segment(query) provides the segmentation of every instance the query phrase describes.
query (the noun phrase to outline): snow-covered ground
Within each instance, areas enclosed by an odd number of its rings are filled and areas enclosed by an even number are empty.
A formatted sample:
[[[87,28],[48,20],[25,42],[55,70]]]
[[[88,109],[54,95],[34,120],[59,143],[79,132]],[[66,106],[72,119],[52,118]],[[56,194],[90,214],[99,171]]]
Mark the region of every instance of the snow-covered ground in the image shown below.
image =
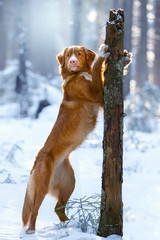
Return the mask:
[[[55,199],[49,196],[46,197],[40,209],[37,220],[36,233],[28,236],[22,228],[21,217],[21,213],[27,181],[36,155],[38,151],[43,145],[52,127],[57,115],[59,104],[58,101],[55,105],[45,108],[38,120],[30,119],[0,118],[0,147],[1,151],[0,160],[0,240],[12,240],[16,239],[35,240],[55,240],[59,239],[68,240],[99,240],[105,239],[90,233],[83,233],[78,226],[77,220],[73,220],[68,224],[66,228],[59,225],[59,221],[54,211]],[[160,143],[160,130],[158,129],[154,133],[150,134],[138,132],[132,132],[126,131],[124,137],[124,174],[123,192],[124,214],[124,240],[160,240]],[[96,129],[88,138],[84,144],[71,154],[71,161],[75,171],[76,181],[76,187],[71,199],[77,198],[88,197],[96,193],[100,194],[101,189],[102,157],[102,150],[101,146],[103,130],[102,117],[100,115]],[[111,236],[106,240],[117,240],[121,238],[116,236]]]

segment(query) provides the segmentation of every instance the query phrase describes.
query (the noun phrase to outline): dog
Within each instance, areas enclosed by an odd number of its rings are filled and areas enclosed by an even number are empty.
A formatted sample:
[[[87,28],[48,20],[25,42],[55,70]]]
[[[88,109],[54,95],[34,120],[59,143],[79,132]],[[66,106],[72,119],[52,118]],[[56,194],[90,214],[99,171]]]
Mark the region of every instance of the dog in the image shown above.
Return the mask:
[[[37,155],[31,172],[26,191],[22,213],[22,219],[24,227],[28,224],[27,234],[35,231],[35,227],[38,211],[46,194],[50,194],[58,199],[55,207],[55,211],[61,222],[68,220],[68,218],[65,213],[65,206],[75,187],[75,179],[74,172],[69,159],[69,155],[73,151],[85,140],[87,136],[95,127],[99,108],[103,105],[103,92],[102,69],[103,62],[109,57],[108,46],[102,44],[99,50],[99,54],[92,69],[92,64],[96,57],[96,53],[88,49],[84,46],[76,46],[65,48],[63,52],[58,55],[57,59],[60,65],[60,70],[63,82],[62,86],[63,92],[63,98],[60,107],[57,119],[44,145]]]

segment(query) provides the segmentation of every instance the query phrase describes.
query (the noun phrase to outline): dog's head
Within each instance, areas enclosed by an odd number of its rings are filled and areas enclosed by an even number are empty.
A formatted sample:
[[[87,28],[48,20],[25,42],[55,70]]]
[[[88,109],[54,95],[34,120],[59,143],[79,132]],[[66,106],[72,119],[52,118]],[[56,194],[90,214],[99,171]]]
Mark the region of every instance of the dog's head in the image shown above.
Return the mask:
[[[82,71],[86,68],[90,68],[97,54],[83,46],[71,46],[73,47],[65,48],[62,54],[61,52],[57,57],[57,59],[61,66],[61,68],[66,68],[67,71],[72,72],[77,72]]]

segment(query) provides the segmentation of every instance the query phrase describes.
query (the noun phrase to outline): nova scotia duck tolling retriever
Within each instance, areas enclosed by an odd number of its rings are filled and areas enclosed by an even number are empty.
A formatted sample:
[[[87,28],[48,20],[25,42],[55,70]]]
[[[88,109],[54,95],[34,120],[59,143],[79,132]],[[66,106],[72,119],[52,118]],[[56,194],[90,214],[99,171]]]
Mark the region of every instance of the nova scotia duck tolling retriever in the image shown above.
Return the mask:
[[[60,69],[63,82],[62,86],[63,92],[63,98],[60,107],[57,119],[44,145],[36,157],[30,176],[26,191],[22,214],[23,226],[28,225],[27,233],[32,233],[35,229],[35,224],[39,209],[46,194],[50,194],[58,199],[55,207],[55,211],[61,222],[68,220],[68,219],[65,213],[65,206],[73,191],[75,186],[75,179],[74,172],[69,159],[70,153],[80,145],[85,140],[87,136],[95,127],[99,108],[103,105],[103,94],[102,71],[102,64],[109,57],[108,46],[102,44],[99,50],[99,54],[92,69],[92,64],[97,54],[83,46],[76,46],[65,48],[63,52],[56,57],[60,65]]]

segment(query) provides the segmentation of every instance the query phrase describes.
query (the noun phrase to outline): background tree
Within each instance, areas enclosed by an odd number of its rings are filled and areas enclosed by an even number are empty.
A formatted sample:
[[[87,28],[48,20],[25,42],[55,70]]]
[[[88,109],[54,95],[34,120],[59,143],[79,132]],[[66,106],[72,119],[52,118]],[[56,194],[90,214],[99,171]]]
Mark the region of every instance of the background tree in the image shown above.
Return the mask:
[[[17,1],[17,17],[18,15],[17,22],[17,38],[18,46],[19,64],[19,71],[18,75],[16,79],[16,91],[18,95],[18,98],[20,106],[20,115],[21,117],[25,117],[27,116],[28,108],[28,89],[26,71],[26,30],[24,24],[24,22],[25,10],[23,1]]]
[[[124,48],[128,50],[126,51],[132,52],[132,28],[133,6],[133,0],[129,0],[131,1],[124,1],[123,8],[124,8],[125,16],[124,26],[125,26],[124,43]],[[131,71],[129,70],[127,75],[124,78],[124,96],[128,95],[130,91],[130,85],[131,75]]]
[[[55,76],[59,76],[56,55],[66,47],[75,44],[85,45],[96,53],[100,45],[104,41],[105,23],[108,16],[109,8],[125,8],[125,27],[126,31],[124,44],[126,49],[133,53],[133,60],[128,73],[124,81],[124,94],[127,95],[129,91],[129,83],[132,77],[132,83],[137,82],[137,86],[141,89],[147,80],[157,85],[159,84],[159,34],[159,0],[116,0],[112,1],[108,0],[94,0],[92,1],[88,0],[84,1],[80,0],[56,0],[58,1],[49,0],[45,1],[41,0],[29,0],[25,1],[9,0],[0,0],[0,69],[3,70],[7,65],[17,67],[16,63],[19,59],[17,39],[17,14],[21,14],[16,9],[17,3],[22,4],[25,9],[22,17],[27,30],[26,38],[27,44],[27,53],[25,57],[27,64],[27,70],[37,73],[46,77],[48,81],[60,86],[60,83]],[[16,78],[14,73],[14,79],[11,79],[10,90],[13,93],[13,85],[15,90]],[[1,93],[7,91],[5,84],[1,84],[0,89]],[[132,91],[136,91],[131,84]],[[16,99],[15,95],[11,99]],[[32,80],[33,86],[35,82]]]
[[[0,70],[1,70],[5,67],[6,53],[6,35],[4,23],[4,6],[3,8],[4,3],[2,0],[0,3],[0,47],[1,45],[0,50]]]
[[[80,45],[81,43],[81,22],[82,16],[81,18],[82,8],[82,4],[83,4],[81,0],[72,0],[72,20],[71,27],[72,25],[70,39],[71,45]]]
[[[148,76],[147,57],[147,10],[146,5],[147,7],[147,1],[145,0],[140,0],[140,14],[138,17],[138,25],[140,29],[140,35],[139,40],[137,45],[136,60],[136,82],[138,87],[140,88],[144,86],[144,83],[148,80]]]
[[[155,22],[155,33],[154,50],[155,57],[154,60],[154,83],[158,86],[160,87],[160,0],[156,0],[156,5]]]
[[[120,8],[121,3],[122,5],[122,0],[113,0],[113,8],[116,9]]]

